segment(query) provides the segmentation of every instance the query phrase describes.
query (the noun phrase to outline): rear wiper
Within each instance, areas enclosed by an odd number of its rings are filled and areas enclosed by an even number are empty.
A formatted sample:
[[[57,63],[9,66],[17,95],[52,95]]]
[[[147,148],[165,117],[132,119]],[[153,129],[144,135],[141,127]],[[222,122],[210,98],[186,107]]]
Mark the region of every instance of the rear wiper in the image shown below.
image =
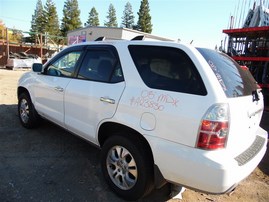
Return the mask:
[[[255,91],[252,91],[252,100],[253,102],[258,101],[260,100],[259,96],[257,92],[257,90],[253,90]]]

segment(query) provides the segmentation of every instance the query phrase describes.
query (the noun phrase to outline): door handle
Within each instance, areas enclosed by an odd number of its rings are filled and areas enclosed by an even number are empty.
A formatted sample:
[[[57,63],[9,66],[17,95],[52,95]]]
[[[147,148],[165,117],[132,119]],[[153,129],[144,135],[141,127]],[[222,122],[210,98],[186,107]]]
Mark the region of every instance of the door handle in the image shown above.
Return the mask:
[[[54,87],[54,91],[55,90],[59,92],[63,92],[65,90],[61,87],[57,86],[58,87]]]
[[[100,101],[109,103],[110,104],[115,104],[115,100],[110,98],[101,97],[100,100]]]

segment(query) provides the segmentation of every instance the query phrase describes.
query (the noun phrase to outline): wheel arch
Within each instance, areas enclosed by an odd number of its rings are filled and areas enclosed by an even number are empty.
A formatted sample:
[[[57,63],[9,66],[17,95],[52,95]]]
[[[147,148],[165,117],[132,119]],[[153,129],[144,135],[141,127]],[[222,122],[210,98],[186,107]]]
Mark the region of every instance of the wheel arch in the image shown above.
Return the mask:
[[[30,98],[31,98],[29,91],[24,87],[20,86],[17,88],[17,98],[19,98],[19,96],[23,93],[27,93]]]
[[[152,163],[154,174],[154,184],[155,188],[159,188],[166,184],[166,181],[163,176],[157,165],[154,162],[153,152],[149,143],[143,135],[136,130],[128,126],[113,122],[105,122],[100,126],[98,134],[98,142],[99,142],[101,149],[105,142],[110,136],[111,138],[111,134],[115,134],[119,133],[124,136],[129,138],[133,141],[135,142],[140,141],[145,147],[147,151],[148,156],[150,159]]]
[[[20,95],[24,93],[28,95],[31,100],[32,101],[33,101],[32,97],[28,89],[22,86],[19,86],[17,89],[17,99],[19,100]]]
[[[146,147],[153,163],[154,163],[153,154],[150,146],[148,142],[144,136],[136,130],[125,125],[113,122],[105,122],[100,126],[98,134],[98,141],[100,145],[100,147],[102,147],[106,139],[107,139],[112,136],[110,135],[113,134],[120,133],[120,134],[133,140],[137,140],[143,143]]]

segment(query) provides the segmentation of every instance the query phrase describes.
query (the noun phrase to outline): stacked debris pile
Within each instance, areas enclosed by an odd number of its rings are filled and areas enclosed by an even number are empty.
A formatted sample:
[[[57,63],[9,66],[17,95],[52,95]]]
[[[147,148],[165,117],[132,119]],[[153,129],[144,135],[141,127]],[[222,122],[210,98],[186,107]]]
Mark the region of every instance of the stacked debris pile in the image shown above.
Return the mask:
[[[25,52],[16,53],[10,52],[9,55],[9,60],[8,58],[6,68],[11,69],[31,68],[33,63],[42,63],[41,58],[38,56],[34,54],[28,54]]]
[[[38,59],[39,56],[34,54],[28,54],[25,52],[16,53],[10,52],[9,54],[9,58],[12,59],[30,59],[30,58],[34,59]]]

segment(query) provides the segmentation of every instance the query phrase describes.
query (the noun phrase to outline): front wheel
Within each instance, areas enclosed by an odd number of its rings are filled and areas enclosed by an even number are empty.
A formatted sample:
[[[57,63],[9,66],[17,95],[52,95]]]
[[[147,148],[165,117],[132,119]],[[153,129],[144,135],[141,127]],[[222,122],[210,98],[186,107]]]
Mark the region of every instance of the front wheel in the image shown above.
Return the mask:
[[[153,186],[153,163],[141,141],[132,141],[126,137],[117,135],[109,138],[105,143],[102,149],[101,162],[102,170],[105,178],[108,183],[113,191],[118,195],[126,200],[136,200],[146,195],[152,190]]]
[[[33,128],[35,127],[39,124],[40,118],[35,109],[33,105],[29,95],[27,93],[23,93],[21,94],[20,94],[18,102],[18,112],[20,121],[22,125],[26,128]]]

